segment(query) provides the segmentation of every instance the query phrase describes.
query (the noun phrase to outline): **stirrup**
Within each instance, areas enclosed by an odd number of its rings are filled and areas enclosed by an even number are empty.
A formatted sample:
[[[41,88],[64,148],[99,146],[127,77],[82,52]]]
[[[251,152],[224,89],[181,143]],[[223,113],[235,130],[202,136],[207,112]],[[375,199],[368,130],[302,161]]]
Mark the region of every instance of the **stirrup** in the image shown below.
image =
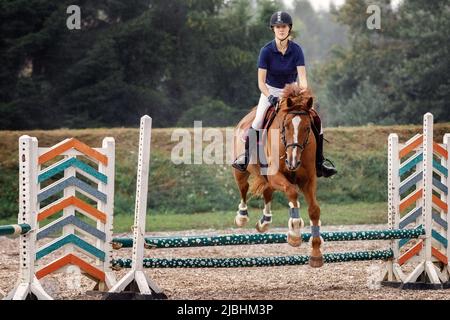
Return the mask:
[[[333,169],[335,169],[335,165],[334,164],[330,159],[326,158],[324,158],[324,162],[323,160],[322,165],[326,164],[325,163],[325,162],[329,162],[331,165]]]
[[[243,155],[238,156],[232,164],[232,167],[242,172],[245,172],[248,166],[248,163],[247,158],[244,153]]]
[[[338,172],[337,171],[332,161],[328,159],[324,159],[322,162],[317,165],[317,170],[316,168],[317,173],[317,177],[322,177],[322,176],[326,178],[334,175]],[[329,162],[331,165],[331,167],[326,165],[325,162]]]

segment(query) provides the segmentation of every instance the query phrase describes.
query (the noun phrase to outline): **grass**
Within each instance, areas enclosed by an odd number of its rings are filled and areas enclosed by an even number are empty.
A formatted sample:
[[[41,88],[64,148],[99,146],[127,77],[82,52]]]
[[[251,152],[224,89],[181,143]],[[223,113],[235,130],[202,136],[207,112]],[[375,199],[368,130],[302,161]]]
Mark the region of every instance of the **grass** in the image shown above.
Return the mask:
[[[398,133],[401,143],[422,130],[421,124],[408,126],[374,126],[327,128],[325,134],[330,143],[325,144],[325,155],[334,161],[339,173],[331,179],[319,179],[317,196],[322,207],[322,221],[323,225],[384,223],[386,219],[387,179],[387,138],[392,131]],[[171,136],[174,128],[157,129],[152,129],[152,141],[151,164],[149,180],[149,213],[148,230],[176,230],[212,228],[219,229],[233,227],[233,219],[240,196],[235,184],[229,164],[186,164],[174,165],[171,161],[171,150],[179,141],[172,141]],[[128,232],[132,223],[136,182],[137,145],[139,130],[136,128],[102,128],[74,130],[64,129],[46,131],[42,130],[28,131],[0,131],[0,223],[16,223],[19,198],[18,156],[17,139],[23,134],[38,137],[40,146],[50,146],[70,137],[75,137],[92,146],[100,146],[104,137],[113,136],[116,142],[115,188],[114,205],[116,232]],[[287,198],[281,193],[275,193],[273,201],[274,225],[285,227],[287,220]],[[255,197],[249,200],[249,206],[260,207],[250,211],[251,221],[248,228],[253,228],[255,221],[261,214],[261,201]],[[434,126],[435,141],[442,141],[443,134],[450,131],[450,123],[441,123]],[[306,208],[302,207],[302,217],[307,217]]]
[[[188,214],[155,214],[150,211],[147,213],[146,230],[150,232],[165,231],[176,231],[202,229],[219,229],[235,228],[234,221],[235,211]],[[369,203],[358,202],[351,204],[321,204],[321,220],[323,226],[332,225],[376,224],[380,224],[387,223],[387,204],[383,202]],[[133,223],[134,215],[127,215],[121,214],[114,217],[114,233],[131,233],[131,227]],[[286,227],[288,216],[288,208],[273,210],[273,227]],[[250,208],[250,222],[245,229],[254,229],[254,225],[262,213],[261,209]],[[301,209],[301,215],[305,222],[306,226],[310,225],[305,206],[304,205]],[[0,219],[0,225],[12,224],[17,223],[16,218]]]
[[[152,214],[150,211],[147,217],[147,231],[151,232],[162,231],[176,231],[198,229],[219,229],[235,228],[234,221],[235,211],[221,212],[190,214]],[[381,224],[387,222],[387,207],[386,203],[356,203],[348,205],[322,204],[321,207],[322,212],[321,219],[323,226],[330,225],[371,224]],[[114,233],[130,232],[134,217],[131,215],[117,215],[114,219]],[[287,227],[288,209],[283,209],[273,210],[273,227]],[[250,222],[246,228],[250,229],[254,229],[254,225],[263,212],[259,209],[250,209]],[[309,218],[307,218],[306,207],[302,207],[301,211],[301,215],[304,220],[306,225],[309,225]]]

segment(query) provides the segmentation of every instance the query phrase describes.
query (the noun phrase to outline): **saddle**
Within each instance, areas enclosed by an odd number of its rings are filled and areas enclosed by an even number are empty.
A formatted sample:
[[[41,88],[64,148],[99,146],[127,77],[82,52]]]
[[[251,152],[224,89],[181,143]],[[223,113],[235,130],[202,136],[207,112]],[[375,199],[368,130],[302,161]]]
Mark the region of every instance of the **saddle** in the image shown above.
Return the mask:
[[[278,109],[272,105],[267,109],[264,119],[262,128],[263,132],[268,132],[268,130],[273,121],[277,114]],[[266,157],[264,152],[262,148],[263,148],[264,140],[263,136],[258,136],[257,145],[258,147],[256,148],[258,161],[261,168],[267,168],[268,166]],[[241,135],[241,140],[245,143],[248,135],[248,131],[252,123],[253,122],[249,122],[244,128],[242,136]]]
[[[277,112],[276,108],[272,105],[273,106],[270,106],[266,112],[263,122],[263,125],[261,130],[268,130],[269,128],[276,116]],[[248,134],[248,131],[252,123],[253,122],[249,122],[244,128],[243,126],[243,134],[241,135],[241,139],[244,143],[245,142]]]
[[[267,110],[263,121],[263,125],[260,131],[267,133],[277,114],[279,109],[272,105]],[[265,138],[264,140],[264,133],[262,136],[258,136],[257,143],[257,149],[256,147],[258,161],[261,168],[268,168],[267,160],[265,154],[263,150]],[[318,114],[315,109],[310,109],[311,124],[311,128],[317,140],[319,133],[317,125],[318,120],[320,124],[320,119]],[[241,140],[246,143],[248,131],[252,123],[251,121],[243,127],[243,132],[241,136]]]
[[[262,130],[266,130],[266,132],[267,132],[276,116],[278,111],[275,106],[271,105],[266,112],[263,123]],[[320,119],[318,114],[316,110],[314,109],[310,109],[311,125],[311,127],[316,137],[319,135],[319,130],[317,126],[317,122],[316,120]],[[248,134],[248,130],[253,122],[250,122],[244,126],[243,129],[243,134],[241,135],[241,139],[244,143],[245,142]],[[260,143],[259,140],[258,143]]]

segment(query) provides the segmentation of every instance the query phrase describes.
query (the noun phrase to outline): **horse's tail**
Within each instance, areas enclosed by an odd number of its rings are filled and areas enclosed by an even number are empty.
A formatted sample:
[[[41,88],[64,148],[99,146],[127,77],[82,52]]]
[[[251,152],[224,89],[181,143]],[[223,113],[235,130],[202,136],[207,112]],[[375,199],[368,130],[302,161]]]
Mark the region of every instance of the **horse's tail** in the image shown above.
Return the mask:
[[[250,193],[254,195],[255,196],[261,196],[266,189],[269,185],[266,179],[261,175],[255,175],[253,179],[251,180],[249,189]]]

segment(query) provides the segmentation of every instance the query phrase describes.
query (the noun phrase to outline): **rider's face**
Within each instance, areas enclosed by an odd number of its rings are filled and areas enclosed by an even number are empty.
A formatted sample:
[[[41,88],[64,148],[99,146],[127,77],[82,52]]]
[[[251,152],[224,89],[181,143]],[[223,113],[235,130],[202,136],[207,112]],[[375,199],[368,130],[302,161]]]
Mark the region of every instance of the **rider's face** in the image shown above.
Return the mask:
[[[275,37],[280,40],[282,40],[286,38],[288,36],[289,32],[289,26],[286,24],[282,24],[278,25],[275,25],[273,29],[274,29]]]

